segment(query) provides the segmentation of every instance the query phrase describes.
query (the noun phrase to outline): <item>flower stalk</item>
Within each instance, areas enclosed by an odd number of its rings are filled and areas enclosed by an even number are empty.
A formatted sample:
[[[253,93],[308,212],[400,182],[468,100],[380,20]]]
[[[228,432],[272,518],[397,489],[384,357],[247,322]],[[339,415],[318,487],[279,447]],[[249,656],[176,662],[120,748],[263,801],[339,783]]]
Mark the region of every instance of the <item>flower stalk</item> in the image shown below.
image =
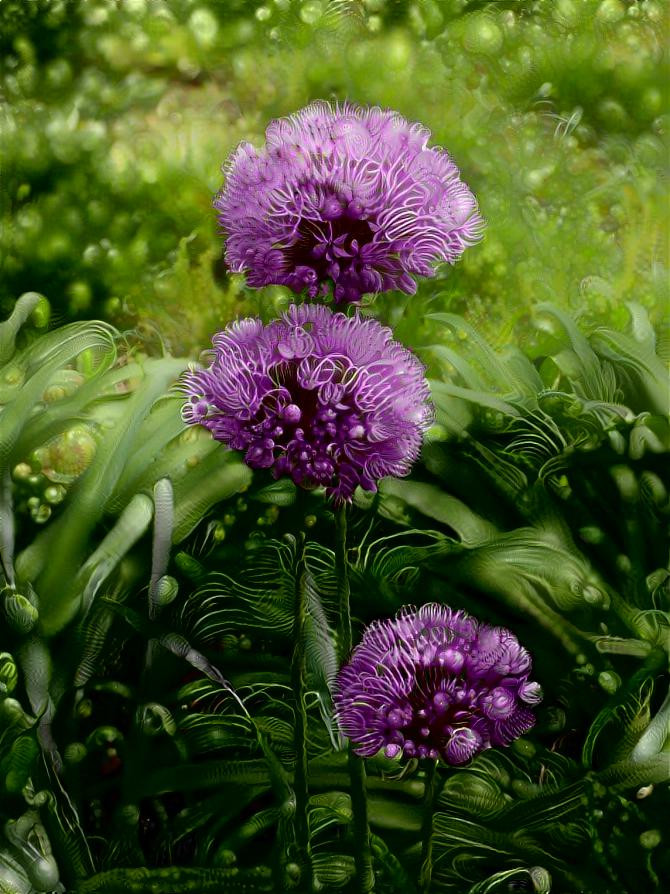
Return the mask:
[[[307,763],[307,727],[308,721],[304,698],[305,694],[306,661],[305,650],[305,619],[306,615],[305,592],[305,581],[304,544],[301,543],[296,577],[294,633],[295,643],[291,667],[291,679],[295,700],[294,745],[296,756],[294,779],[295,807],[294,823],[297,851],[297,860],[302,872],[307,871],[311,877],[311,861],[308,816],[308,801],[309,797]],[[308,890],[312,886],[303,884],[301,889]]]
[[[338,640],[341,664],[348,660],[352,646],[352,633],[350,611],[350,586],[347,565],[347,505],[343,504],[334,508],[335,526],[335,565],[337,585],[339,626],[338,635]]]
[[[352,807],[357,891],[361,894],[367,894],[374,889],[374,877],[367,807],[366,784],[366,775],[364,762],[354,753],[351,743],[348,743],[348,766]],[[335,565],[337,584],[339,619],[338,641],[341,663],[348,659],[352,646],[352,634],[350,608],[350,587],[347,562],[347,505],[343,504],[335,508]]]
[[[431,885],[432,871],[433,811],[438,782],[437,761],[428,759],[425,766],[425,781],[424,810],[422,828],[422,842],[421,865],[419,880],[420,891],[428,894]]]

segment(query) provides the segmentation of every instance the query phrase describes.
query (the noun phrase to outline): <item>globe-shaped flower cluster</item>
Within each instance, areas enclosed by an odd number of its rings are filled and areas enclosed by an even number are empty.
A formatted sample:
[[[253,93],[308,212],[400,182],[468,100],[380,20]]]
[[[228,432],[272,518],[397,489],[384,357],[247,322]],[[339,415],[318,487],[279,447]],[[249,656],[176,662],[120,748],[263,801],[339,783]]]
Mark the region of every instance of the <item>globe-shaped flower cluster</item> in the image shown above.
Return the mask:
[[[390,758],[398,756],[440,759],[451,765],[460,765],[490,746],[505,746],[534,726],[534,716],[530,708],[541,700],[540,686],[528,680],[532,659],[509,630],[480,623],[465,612],[437,604],[428,604],[418,609],[405,607],[395,619],[376,622],[369,626],[347,665],[340,671],[335,699],[340,727],[361,756],[372,756],[381,750]]]
[[[433,276],[435,261],[455,262],[467,246],[478,240],[483,226],[474,196],[460,178],[458,169],[444,149],[427,147],[430,131],[390,110],[315,102],[293,115],[271,122],[266,131],[266,146],[259,150],[249,143],[241,143],[225,168],[226,184],[214,202],[226,239],[226,260],[231,270],[246,273],[249,286],[279,284],[314,298],[331,294],[336,303],[359,301],[364,294],[396,289],[412,294],[417,290],[413,275]]]
[[[302,487],[324,486],[336,502],[350,499],[357,485],[374,491],[378,478],[407,475],[419,452],[423,434],[432,419],[423,367],[417,358],[392,338],[392,331],[373,319],[335,313],[320,305],[293,306],[279,319],[264,326],[260,320],[251,318],[232,323],[213,338],[214,350],[210,367],[188,372],[182,385],[189,396],[182,413],[186,422],[205,425],[215,437],[235,450],[243,450],[247,464],[254,468],[270,468],[276,477],[287,474]]]

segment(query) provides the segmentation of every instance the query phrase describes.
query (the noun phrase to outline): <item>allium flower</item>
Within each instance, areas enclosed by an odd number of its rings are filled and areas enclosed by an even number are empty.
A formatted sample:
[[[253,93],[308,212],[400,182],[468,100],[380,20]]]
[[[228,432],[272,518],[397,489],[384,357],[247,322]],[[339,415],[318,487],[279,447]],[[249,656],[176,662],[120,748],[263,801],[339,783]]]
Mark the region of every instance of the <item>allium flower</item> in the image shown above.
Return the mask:
[[[479,238],[483,225],[474,196],[460,179],[458,169],[445,150],[427,147],[430,131],[390,110],[315,102],[292,116],[271,122],[266,131],[266,146],[261,150],[242,142],[225,167],[226,183],[214,202],[227,240],[226,261],[233,272],[246,272],[249,286],[280,284],[313,298],[332,293],[336,302],[358,302],[364,294],[396,289],[412,294],[417,290],[413,275],[432,276],[435,261],[455,262],[467,247]]]
[[[417,610],[405,607],[395,619],[372,623],[339,676],[335,699],[340,727],[362,756],[372,756],[383,748],[387,756],[442,758],[447,764],[460,765],[490,746],[505,746],[534,726],[534,716],[528,706],[537,704],[542,697],[539,685],[528,680],[532,659],[509,630],[482,624],[464,612],[437,604],[427,604]]]
[[[218,440],[237,450],[245,450],[245,462],[253,468],[271,468],[274,476],[288,475],[303,488],[324,485],[337,502],[350,499],[357,485],[372,491],[381,477],[407,475],[420,450],[422,435],[432,418],[424,370],[419,360],[392,338],[392,331],[373,319],[334,313],[320,305],[293,306],[279,319],[264,327],[260,320],[250,318],[235,322],[213,338],[214,354],[210,368],[187,372],[183,385],[190,398],[182,410],[185,422],[204,424]]]

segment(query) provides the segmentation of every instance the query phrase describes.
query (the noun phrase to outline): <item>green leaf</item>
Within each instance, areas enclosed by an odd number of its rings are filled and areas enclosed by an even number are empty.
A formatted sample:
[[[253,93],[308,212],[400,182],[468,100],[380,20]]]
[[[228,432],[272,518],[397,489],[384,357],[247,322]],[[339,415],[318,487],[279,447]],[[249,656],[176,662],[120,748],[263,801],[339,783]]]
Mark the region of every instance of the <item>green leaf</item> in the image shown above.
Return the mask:
[[[382,497],[387,494],[402,500],[426,516],[448,526],[456,532],[464,545],[475,546],[492,538],[497,532],[495,526],[476,514],[461,501],[434,485],[404,479],[386,478],[379,484],[379,490]]]
[[[19,578],[34,581],[40,597],[41,613],[40,617],[41,629],[47,637],[55,634],[72,619],[77,612],[81,595],[73,581],[95,524],[100,520],[105,506],[131,450],[141,422],[155,401],[184,367],[184,361],[173,358],[146,362],[146,378],[142,386],[126,401],[123,415],[115,427],[99,445],[88,471],[80,478],[62,515],[37,537],[33,544],[17,558],[17,572]]]

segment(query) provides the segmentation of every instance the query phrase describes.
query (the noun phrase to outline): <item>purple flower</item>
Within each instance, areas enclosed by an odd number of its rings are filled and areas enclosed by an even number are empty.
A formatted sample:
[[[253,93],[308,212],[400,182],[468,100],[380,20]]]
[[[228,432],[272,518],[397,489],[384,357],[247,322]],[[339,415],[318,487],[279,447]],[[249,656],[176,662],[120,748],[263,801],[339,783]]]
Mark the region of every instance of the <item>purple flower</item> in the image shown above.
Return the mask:
[[[274,476],[289,475],[297,484],[308,488],[323,484],[336,501],[349,500],[358,484],[371,491],[382,476],[406,476],[419,453],[423,434],[432,418],[423,366],[414,355],[392,339],[392,331],[373,319],[334,313],[320,305],[293,306],[279,319],[266,326],[259,320],[250,318],[235,322],[213,338],[214,354],[210,368],[187,372],[183,386],[189,398],[182,411],[185,422],[205,425],[216,438],[236,450],[245,450],[245,462],[253,468],[271,468]]]
[[[347,665],[339,673],[335,700],[340,728],[355,745],[358,754],[370,757],[383,748],[387,756],[442,758],[448,764],[462,764],[483,750],[493,746],[505,746],[534,726],[534,716],[530,708],[543,698],[539,685],[528,680],[532,659],[509,630],[482,624],[464,612],[437,604],[428,604],[418,609],[405,607],[395,619],[376,622],[369,626]]]
[[[249,286],[280,284],[313,298],[333,293],[336,302],[358,302],[364,294],[397,289],[413,295],[417,287],[412,275],[432,276],[435,261],[456,262],[467,246],[479,239],[483,225],[474,196],[460,179],[458,169],[445,150],[427,147],[430,131],[390,110],[315,102],[293,115],[271,122],[266,131],[266,146],[261,150],[242,142],[225,167],[226,183],[214,202],[227,240],[226,261],[233,272],[246,272]]]

